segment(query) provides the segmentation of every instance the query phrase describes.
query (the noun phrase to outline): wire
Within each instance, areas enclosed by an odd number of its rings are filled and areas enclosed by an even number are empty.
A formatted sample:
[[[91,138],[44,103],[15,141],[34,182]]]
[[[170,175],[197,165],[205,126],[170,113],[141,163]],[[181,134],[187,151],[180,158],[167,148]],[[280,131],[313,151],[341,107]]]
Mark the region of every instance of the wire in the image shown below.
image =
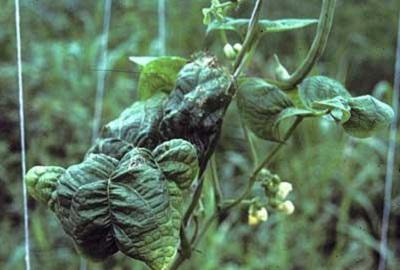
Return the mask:
[[[95,106],[94,119],[92,129],[92,138],[91,142],[94,143],[98,136],[102,115],[105,80],[106,72],[99,72],[97,79],[97,85],[95,102]],[[108,43],[109,29],[111,17],[111,12],[112,0],[105,0],[104,5],[103,32],[101,38],[101,47],[100,69],[105,71],[107,63],[107,49]]]
[[[394,112],[394,120],[391,124],[389,139],[389,143],[387,155],[387,162],[385,182],[384,197],[384,204],[382,222],[381,232],[380,253],[379,270],[384,270],[386,267],[388,251],[387,242],[389,225],[391,208],[391,202],[393,179],[393,175],[395,159],[396,147],[397,128],[398,122],[399,105],[400,79],[400,12],[399,17],[396,55],[395,74],[393,94],[392,101],[392,105]]]
[[[24,180],[24,176],[26,172],[26,162],[25,139],[25,131],[24,110],[23,87],[22,72],[21,49],[21,42],[20,19],[20,5],[19,0],[15,0],[15,15],[16,31],[17,53],[17,64],[18,82],[19,104],[19,112],[20,134],[21,156],[21,175],[22,185],[24,217],[24,236],[25,258],[25,269],[29,270],[31,269],[30,260],[30,255],[29,226],[29,214],[27,192],[26,184]]]
[[[158,25],[159,45],[159,54],[161,55],[165,55],[166,53],[166,0],[159,0],[158,3]]]

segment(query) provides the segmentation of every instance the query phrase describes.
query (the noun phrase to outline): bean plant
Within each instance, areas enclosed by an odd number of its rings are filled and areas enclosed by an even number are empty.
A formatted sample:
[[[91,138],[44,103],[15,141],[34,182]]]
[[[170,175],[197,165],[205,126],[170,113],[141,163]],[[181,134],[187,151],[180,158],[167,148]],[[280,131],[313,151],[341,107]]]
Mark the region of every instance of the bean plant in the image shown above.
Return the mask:
[[[194,251],[218,217],[237,211],[237,206],[244,205],[248,208],[248,226],[255,226],[267,220],[269,214],[279,212],[290,216],[295,210],[295,204],[286,198],[293,189],[292,184],[268,169],[271,162],[305,118],[323,117],[337,123],[352,137],[366,138],[389,125],[393,118],[393,110],[386,104],[369,95],[354,97],[340,82],[322,75],[309,77],[310,72],[324,51],[333,22],[336,0],[323,0],[319,19],[290,19],[270,20],[261,18],[262,0],[256,0],[250,18],[235,18],[228,16],[243,2],[212,0],[210,6],[202,10],[208,33],[219,32],[222,40],[221,47],[226,58],[221,61],[209,52],[197,52],[189,60],[179,56],[145,57],[130,57],[141,69],[138,87],[139,100],[126,109],[114,120],[104,126],[101,134],[80,163],[65,168],[57,166],[36,166],[30,169],[25,177],[30,195],[53,211],[65,231],[71,238],[80,254],[92,260],[103,260],[119,251],[131,258],[142,261],[152,270],[177,269],[187,260],[196,255]],[[239,114],[237,119],[242,122],[244,133],[253,157],[254,169],[249,168],[248,178],[239,197],[229,198],[221,192],[221,184],[229,179],[218,179],[216,162],[213,158],[226,112],[232,101],[237,104]],[[266,78],[248,76],[243,72],[251,62],[257,46],[263,43],[265,34],[299,30],[317,25],[316,35],[306,58],[293,72],[289,72],[280,61],[277,55],[273,56],[273,76]],[[210,178],[215,204],[214,213],[205,213],[201,210],[206,169],[213,171]],[[258,157],[252,134],[263,140],[274,142],[275,146],[265,157]],[[263,194],[253,193],[255,186],[262,187]]]

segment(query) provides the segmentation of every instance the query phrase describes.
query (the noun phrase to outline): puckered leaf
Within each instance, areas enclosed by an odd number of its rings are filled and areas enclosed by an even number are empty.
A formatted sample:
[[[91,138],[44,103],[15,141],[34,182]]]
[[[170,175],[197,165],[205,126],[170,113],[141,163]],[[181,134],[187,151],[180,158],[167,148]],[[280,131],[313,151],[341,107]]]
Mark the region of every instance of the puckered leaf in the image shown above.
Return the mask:
[[[314,114],[307,110],[295,109],[291,100],[284,92],[275,86],[269,84],[263,80],[258,78],[249,78],[240,84],[237,95],[238,108],[247,126],[260,138],[273,141],[280,141],[282,140],[279,129],[279,123],[284,120],[296,116],[306,116]]]
[[[179,71],[184,65],[187,61],[183,58],[179,57],[164,56],[151,60],[144,65],[140,74],[139,79],[138,88],[139,98],[142,100],[148,99],[150,97],[160,92],[167,93],[171,92],[175,85],[175,83]]]
[[[156,160],[167,179],[174,181],[181,189],[185,189],[189,187],[195,178],[198,173],[199,167],[198,165],[197,152],[194,146],[190,143],[184,140],[180,139],[174,139],[163,143],[154,149],[153,154]]]
[[[344,86],[339,82],[330,78],[323,76],[314,76],[306,79],[299,85],[299,94],[301,99],[305,106],[309,108],[313,108],[313,103],[328,100],[333,99],[337,97],[341,97],[345,99],[351,98],[351,96]]]
[[[25,177],[26,185],[27,183],[27,189],[30,195],[37,200],[43,203],[48,204],[50,208],[53,208],[53,204],[52,195],[56,189],[60,176],[65,172],[64,168],[56,166],[35,166],[28,171]]]
[[[154,159],[150,151],[143,148],[134,148],[127,153],[120,160],[101,154],[91,154],[80,164],[71,166],[61,178],[57,187],[57,194],[58,204],[55,210],[65,230],[73,239],[78,249],[87,256],[93,259],[104,259],[119,250],[128,256],[143,261],[153,269],[164,269],[172,260],[176,254],[179,243],[179,233],[181,218],[181,213],[175,208],[181,201],[181,194],[174,182],[168,183],[163,173]]]
[[[233,94],[230,74],[224,69],[219,66],[215,58],[206,54],[202,54],[192,62],[186,65],[179,73],[175,89],[170,95],[164,106],[164,115],[160,125],[160,131],[164,137],[163,141],[178,138],[185,139],[197,147],[200,167],[200,173],[204,170],[207,162],[214,149],[219,136],[221,126],[225,110],[230,103]]]
[[[95,143],[89,150],[87,154],[87,155],[92,154],[98,154],[102,153],[103,154],[117,159],[121,159],[125,154],[133,148],[133,145],[124,140],[117,138],[113,138],[97,139]]]
[[[351,115],[348,121],[343,124],[345,131],[351,135],[356,137],[363,138],[371,136],[375,132],[379,130],[388,126],[392,121],[394,117],[394,113],[392,108],[386,104],[371,96],[367,95],[349,99],[349,104],[351,108]]]
[[[118,151],[115,147],[121,147],[118,140],[136,147],[143,147],[152,149],[160,142],[160,133],[158,127],[159,123],[161,120],[163,109],[162,104],[166,97],[164,94],[158,94],[145,101],[136,102],[128,108],[124,110],[118,118],[105,125],[102,132],[100,140],[97,141],[93,149],[94,153],[101,153],[100,148],[104,150],[113,149],[113,153],[117,150],[116,154],[122,150],[120,148]],[[112,140],[104,142],[102,139],[107,139],[107,138]],[[108,151],[104,154],[109,154],[112,152]]]
[[[258,25],[259,28],[262,33],[281,32],[294,30],[312,25],[318,23],[318,20],[314,19],[282,19],[280,20],[259,20]],[[217,30],[226,30],[238,32],[240,34],[244,34],[249,24],[249,19],[237,18],[226,17],[222,19],[216,19],[208,25],[207,32],[211,32]]]

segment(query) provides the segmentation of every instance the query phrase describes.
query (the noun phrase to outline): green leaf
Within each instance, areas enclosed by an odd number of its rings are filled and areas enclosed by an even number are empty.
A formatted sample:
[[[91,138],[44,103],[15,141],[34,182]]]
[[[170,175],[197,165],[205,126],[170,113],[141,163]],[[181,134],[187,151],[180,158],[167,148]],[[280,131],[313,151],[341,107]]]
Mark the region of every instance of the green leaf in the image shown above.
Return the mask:
[[[288,96],[281,90],[275,86],[269,84],[263,80],[258,78],[249,78],[240,84],[237,95],[237,99],[239,111],[247,126],[259,137],[266,140],[277,141],[282,141],[282,137],[279,128],[279,123],[286,119],[297,116],[308,116],[314,114],[308,110],[296,109]]]
[[[166,98],[166,94],[160,93],[153,96],[147,100],[135,102],[128,108],[123,111],[118,118],[110,122],[103,127],[100,140],[97,140],[95,145],[89,150],[89,153],[102,153],[113,157],[120,158],[131,146],[142,147],[151,149],[157,146],[161,136],[158,127],[163,114],[163,103]]]
[[[324,76],[314,76],[306,79],[299,85],[299,92],[300,98],[305,106],[313,110],[313,103],[333,99],[337,97],[341,97],[346,100],[352,97],[349,93],[340,82]]]
[[[149,63],[157,59],[159,57],[145,56],[132,56],[128,58],[130,59],[129,60],[138,65],[142,68]]]
[[[172,181],[170,185],[149,150],[142,148],[133,148],[119,161],[111,157],[101,154],[91,154],[80,164],[71,166],[61,178],[57,187],[57,197],[58,203],[55,210],[65,230],[73,239],[78,249],[85,255],[93,259],[104,259],[119,250],[128,256],[143,261],[152,269],[164,269],[172,260],[176,254],[179,243],[179,232],[181,220],[181,212],[175,208],[178,203],[182,204],[181,194]]]
[[[319,101],[315,101],[311,104],[313,109],[322,110],[327,110],[330,114],[334,120],[340,123],[344,123],[349,120],[350,116],[350,107],[347,100],[341,96],[337,96],[337,97],[330,99]]]
[[[179,188],[184,189],[188,188],[197,175],[199,170],[198,158],[196,148],[190,143],[184,140],[180,139],[174,139],[163,143],[153,150],[153,155],[167,179],[176,182]]]
[[[289,31],[294,30],[312,25],[318,23],[318,20],[312,19],[283,19],[281,20],[259,20],[258,27],[263,34],[268,33]],[[209,24],[207,29],[207,33],[217,30],[223,30],[234,31],[240,34],[244,35],[249,23],[249,19],[226,17],[222,19],[215,19]]]
[[[146,63],[143,67],[139,77],[138,90],[139,99],[143,100],[147,99],[157,93],[162,92],[166,93],[170,93],[174,87],[179,72],[186,62],[186,59],[178,57],[160,57],[150,61]]]
[[[58,181],[61,175],[65,172],[65,168],[54,166],[35,166],[29,170],[25,176],[26,183],[29,194],[35,199],[43,203],[47,204],[52,210],[54,202],[52,198],[53,193],[56,189]]]
[[[369,95],[349,99],[349,104],[351,108],[351,114],[350,118],[343,126],[346,132],[355,137],[364,138],[372,136],[376,132],[384,128],[388,127],[393,120],[394,116],[393,109],[388,105]]]

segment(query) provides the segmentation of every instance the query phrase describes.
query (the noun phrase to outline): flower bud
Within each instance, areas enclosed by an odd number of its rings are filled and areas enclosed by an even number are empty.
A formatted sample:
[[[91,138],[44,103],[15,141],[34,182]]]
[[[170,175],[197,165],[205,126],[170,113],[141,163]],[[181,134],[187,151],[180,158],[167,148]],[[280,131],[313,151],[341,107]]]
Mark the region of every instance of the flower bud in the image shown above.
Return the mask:
[[[234,49],[231,44],[227,43],[224,47],[223,49],[225,56],[229,59],[234,59],[236,57],[236,53]]]
[[[254,208],[250,207],[248,215],[248,224],[251,226],[255,226],[263,222],[267,221],[268,217],[268,213],[265,207],[259,208],[261,209],[255,210]]]
[[[287,182],[280,182],[278,186],[277,196],[281,199],[284,200],[293,189],[293,187],[291,183]]]
[[[234,49],[237,53],[241,53],[239,52],[241,51],[243,47],[242,48],[242,44],[238,43],[236,43],[236,45],[235,43],[233,47]]]
[[[275,78],[279,81],[281,81],[286,80],[290,78],[290,74],[289,73],[283,65],[281,64],[279,59],[277,55],[274,55],[275,67],[274,74],[275,72]]]
[[[291,201],[287,200],[277,206],[278,210],[287,215],[289,215],[293,214],[293,213],[295,209],[295,207]]]

